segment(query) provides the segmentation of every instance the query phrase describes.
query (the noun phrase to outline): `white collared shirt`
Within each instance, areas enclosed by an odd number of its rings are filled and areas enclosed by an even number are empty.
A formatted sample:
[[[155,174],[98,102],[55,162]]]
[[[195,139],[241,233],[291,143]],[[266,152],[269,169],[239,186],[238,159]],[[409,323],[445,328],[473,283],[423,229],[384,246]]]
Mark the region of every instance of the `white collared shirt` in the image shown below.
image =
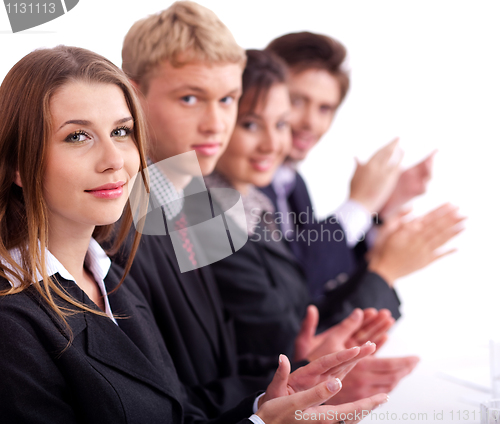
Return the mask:
[[[116,324],[117,323],[112,313],[104,280],[111,266],[111,260],[96,240],[91,238],[85,260],[85,264],[97,283],[103,297],[106,315]],[[76,284],[76,280],[47,248],[45,252],[46,267],[48,276],[51,277],[57,273],[63,278]],[[23,267],[20,249],[15,248],[9,251],[12,258],[19,266]],[[17,279],[13,279],[14,283],[9,280],[12,286],[19,286]],[[41,281],[42,277],[37,270],[37,278]],[[2,261],[5,267],[9,267],[7,263]]]

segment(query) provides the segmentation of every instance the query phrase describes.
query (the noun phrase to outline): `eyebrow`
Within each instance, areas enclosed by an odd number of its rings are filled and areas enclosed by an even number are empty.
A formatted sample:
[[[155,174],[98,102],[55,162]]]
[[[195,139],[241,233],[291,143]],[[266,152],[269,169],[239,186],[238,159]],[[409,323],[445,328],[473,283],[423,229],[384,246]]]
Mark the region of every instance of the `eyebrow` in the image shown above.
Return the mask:
[[[258,115],[253,112],[249,112],[242,114],[238,119],[238,120],[252,118],[259,120],[263,120],[263,118],[259,115]]]
[[[92,122],[87,120],[69,120],[65,122],[59,127],[58,131],[67,125],[72,124],[80,125],[85,126],[89,126],[93,123]],[[113,125],[119,125],[132,120],[134,119],[130,116],[115,121]]]
[[[204,89],[197,86],[188,85],[184,85],[173,90],[174,94],[180,91],[189,90],[195,92],[204,94],[208,91]],[[224,97],[230,95],[236,94],[240,92],[241,88],[237,87],[227,93]]]

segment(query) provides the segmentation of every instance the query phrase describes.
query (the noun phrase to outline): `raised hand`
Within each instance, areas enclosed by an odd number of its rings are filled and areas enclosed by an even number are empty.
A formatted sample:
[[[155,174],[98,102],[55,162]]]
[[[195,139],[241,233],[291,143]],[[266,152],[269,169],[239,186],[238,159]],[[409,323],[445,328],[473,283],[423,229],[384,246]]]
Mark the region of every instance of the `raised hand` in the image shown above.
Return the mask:
[[[438,249],[464,229],[459,224],[466,218],[458,214],[458,208],[449,204],[444,204],[426,215],[401,224],[398,228],[387,237],[383,244],[372,252],[369,261],[368,269],[377,273],[385,279],[392,288],[396,279],[423,268],[438,259],[455,251],[455,248],[444,251]]]
[[[398,358],[380,358],[372,356],[360,360],[343,381],[343,390],[327,402],[334,404],[348,402],[362,398],[369,397],[382,392],[387,393],[391,392],[396,386],[400,380],[411,372],[419,362],[419,358],[415,356],[402,357]]]
[[[397,138],[390,143],[379,150],[369,159],[367,163],[363,164],[356,160],[357,164],[355,172],[351,180],[349,198],[360,203],[371,213],[378,212],[387,201],[395,188],[401,173],[400,165],[403,155],[402,151],[398,144],[399,139]]]
[[[428,181],[432,178],[432,168],[434,156],[437,151],[434,151],[421,162],[402,172],[392,193],[387,201],[379,212],[381,216],[385,219],[398,212],[403,205],[415,197],[424,194],[426,190]]]
[[[360,309],[355,309],[351,315],[338,324],[320,334],[315,335],[319,317],[318,310],[314,305],[309,306],[300,332],[295,341],[295,360],[301,360],[306,359],[312,361],[330,353],[362,344],[368,341],[376,343],[379,347],[385,342],[387,337],[386,333],[393,324],[394,320],[391,316],[390,311],[384,309],[380,311],[370,308],[363,311]]]
[[[299,419],[308,419],[313,416],[319,424],[336,422],[343,420],[347,423],[354,423],[359,421],[374,408],[383,403],[387,402],[388,398],[384,392],[368,398],[345,404],[332,406],[322,404],[340,391],[341,384],[339,379],[330,378],[308,389],[291,394],[287,394],[262,402],[256,414],[267,424],[288,424],[295,423]],[[283,356],[272,384],[284,387],[286,383],[286,376],[290,369],[289,364],[285,364],[285,357]]]
[[[274,398],[289,395],[312,388],[318,384],[334,377],[342,380],[351,369],[362,359],[372,354],[376,348],[375,344],[369,342],[359,347],[354,347],[324,356],[298,369],[290,375],[290,364],[288,358],[284,355],[280,355],[278,368],[272,381],[267,388],[266,393],[260,400],[260,404]]]

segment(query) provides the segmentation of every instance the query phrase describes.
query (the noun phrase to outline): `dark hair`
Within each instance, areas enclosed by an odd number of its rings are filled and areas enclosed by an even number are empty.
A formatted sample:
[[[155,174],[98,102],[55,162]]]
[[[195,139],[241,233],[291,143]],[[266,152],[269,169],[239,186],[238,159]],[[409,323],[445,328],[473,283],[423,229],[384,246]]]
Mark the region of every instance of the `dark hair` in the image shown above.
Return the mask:
[[[271,87],[276,84],[285,84],[287,80],[287,68],[285,62],[273,53],[268,51],[251,49],[246,51],[247,57],[247,61],[242,78],[242,86],[243,94],[240,99],[240,105],[243,98],[249,98],[246,96],[252,96],[250,101],[251,109],[254,109],[259,101],[265,99]]]
[[[301,32],[287,34],[277,38],[268,45],[265,50],[272,52],[285,61],[289,68],[293,69],[294,72],[299,72],[310,69],[322,69],[327,71],[332,75],[336,77],[339,83],[341,91],[341,102],[344,98],[349,88],[349,75],[341,66],[345,60],[347,52],[344,46],[338,41],[328,36],[309,32]]]

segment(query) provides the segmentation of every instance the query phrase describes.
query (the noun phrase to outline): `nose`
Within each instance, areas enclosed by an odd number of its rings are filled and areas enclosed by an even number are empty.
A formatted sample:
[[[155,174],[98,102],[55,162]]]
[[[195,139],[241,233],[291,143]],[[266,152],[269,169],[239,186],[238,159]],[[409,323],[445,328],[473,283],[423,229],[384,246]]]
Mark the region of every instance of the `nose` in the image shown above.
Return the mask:
[[[204,115],[201,121],[200,126],[200,132],[207,134],[215,134],[222,133],[225,128],[224,111],[220,108],[219,102],[210,102],[207,106],[204,111]]]
[[[124,165],[124,159],[122,150],[120,149],[117,141],[110,137],[105,137],[99,144],[99,153],[98,170],[99,172],[114,171],[121,169]]]
[[[283,139],[285,135],[273,128],[269,128],[271,129],[267,129],[260,140],[259,147],[260,152],[269,154],[270,153],[274,153],[281,150],[282,146],[284,143]]]
[[[302,111],[302,114],[300,122],[301,128],[302,130],[306,130],[310,131],[314,128],[315,124],[316,117],[314,109],[309,103]]]

